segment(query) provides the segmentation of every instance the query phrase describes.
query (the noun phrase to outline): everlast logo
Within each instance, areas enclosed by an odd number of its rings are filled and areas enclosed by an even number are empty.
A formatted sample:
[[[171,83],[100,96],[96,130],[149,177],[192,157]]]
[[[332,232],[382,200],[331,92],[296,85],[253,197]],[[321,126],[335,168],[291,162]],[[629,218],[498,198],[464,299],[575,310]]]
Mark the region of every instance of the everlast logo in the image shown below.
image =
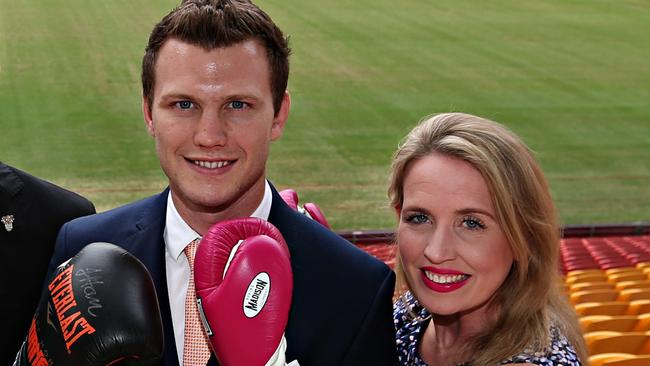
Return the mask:
[[[72,283],[72,274],[74,265],[71,265],[66,268],[53,279],[48,287],[64,339],[68,353],[71,353],[70,347],[82,336],[86,334],[93,334],[95,330],[82,315],[80,311],[76,310],[77,304],[74,295]]]
[[[270,291],[271,284],[270,283],[270,278],[266,272],[261,272],[255,276],[249,285],[244,298],[243,308],[245,315],[249,318],[255,317],[261,311],[265,304]]]

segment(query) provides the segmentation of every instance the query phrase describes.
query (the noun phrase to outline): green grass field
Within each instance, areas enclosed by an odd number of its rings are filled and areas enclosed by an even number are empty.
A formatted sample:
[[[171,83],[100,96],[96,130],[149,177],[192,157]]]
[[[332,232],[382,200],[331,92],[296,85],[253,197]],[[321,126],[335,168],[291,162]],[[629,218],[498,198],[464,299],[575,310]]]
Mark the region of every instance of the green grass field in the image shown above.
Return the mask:
[[[395,222],[386,205],[386,182],[391,155],[401,137],[423,116],[436,112],[461,111],[484,116],[508,125],[535,150],[549,178],[564,224],[650,221],[650,3],[644,0],[524,1],[439,1],[335,0],[331,1],[273,0],[258,2],[290,36],[293,50],[290,89],[294,107],[284,136],[273,148],[269,176],[279,188],[295,187],[303,200],[319,203],[335,229],[390,229]],[[113,0],[109,1],[52,0],[48,1],[0,0],[0,160],[86,195],[101,211],[158,192],[166,185],[141,117],[139,76],[141,56],[151,27],[175,5],[176,1]]]

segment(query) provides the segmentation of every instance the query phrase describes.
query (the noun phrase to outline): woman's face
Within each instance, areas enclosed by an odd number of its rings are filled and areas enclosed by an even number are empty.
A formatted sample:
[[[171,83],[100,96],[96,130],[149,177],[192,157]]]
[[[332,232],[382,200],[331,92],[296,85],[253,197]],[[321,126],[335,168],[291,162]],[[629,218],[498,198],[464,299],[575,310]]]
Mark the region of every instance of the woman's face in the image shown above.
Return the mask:
[[[403,268],[414,295],[431,313],[442,315],[471,312],[478,309],[484,309],[489,300],[505,279],[513,262],[513,254],[501,229],[497,223],[487,184],[479,172],[466,161],[436,153],[412,162],[407,167],[403,190],[403,206],[397,210],[399,220],[397,240]]]

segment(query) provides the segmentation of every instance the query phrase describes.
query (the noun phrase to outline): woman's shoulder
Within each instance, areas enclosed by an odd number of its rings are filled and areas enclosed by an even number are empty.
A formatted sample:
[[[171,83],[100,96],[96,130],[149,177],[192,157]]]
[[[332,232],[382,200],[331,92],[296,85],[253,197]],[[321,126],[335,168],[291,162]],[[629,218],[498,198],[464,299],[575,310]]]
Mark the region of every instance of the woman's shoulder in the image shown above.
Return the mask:
[[[561,365],[572,366],[580,366],[581,363],[574,348],[570,343],[567,338],[558,327],[552,326],[550,330],[551,339],[547,348],[541,352],[530,351],[526,350],[520,354],[504,362],[503,364],[529,364],[547,366],[557,366]]]

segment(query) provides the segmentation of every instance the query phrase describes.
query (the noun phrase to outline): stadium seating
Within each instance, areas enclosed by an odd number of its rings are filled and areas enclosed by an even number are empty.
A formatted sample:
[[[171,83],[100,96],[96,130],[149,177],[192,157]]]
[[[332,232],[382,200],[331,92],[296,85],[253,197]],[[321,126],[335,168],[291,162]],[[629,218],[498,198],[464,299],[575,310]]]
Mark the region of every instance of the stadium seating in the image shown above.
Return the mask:
[[[613,274],[608,276],[608,282],[616,284],[614,283],[629,281],[635,281],[648,280],[647,275],[641,272],[627,272],[623,273],[619,273]]]
[[[599,302],[614,301],[618,299],[620,295],[618,291],[613,289],[599,289],[597,290],[586,290],[571,292],[569,296],[572,304],[584,303],[589,302]]]
[[[626,332],[604,331],[585,332],[584,336],[590,355],[605,353],[625,353],[641,355],[650,355],[650,335],[646,332]]]
[[[603,366],[650,366],[650,355],[631,355],[631,357],[619,360],[613,360],[603,363]]]
[[[608,278],[606,274],[602,271],[598,273],[569,274],[566,279],[565,282],[570,285],[579,283],[604,282],[608,282]]]
[[[579,320],[584,333],[605,330],[621,332],[627,332],[634,331],[640,319],[636,316],[630,316],[626,315],[618,316],[595,315],[581,317]]]
[[[626,302],[614,301],[610,301],[606,302],[591,302],[576,304],[574,307],[578,316],[597,315],[637,315],[635,314],[628,314],[630,304]]]
[[[590,362],[591,366],[646,366],[650,365],[650,355],[636,355],[625,353],[603,353],[601,354],[597,354],[590,357]]]
[[[583,332],[587,333],[587,332],[607,330],[621,332],[644,331],[650,331],[650,313],[645,313],[634,316],[630,315],[611,316],[607,315],[594,315],[584,316],[579,319]]]
[[[645,280],[641,280],[639,281],[626,281],[618,282],[615,286],[617,290],[634,289],[650,289],[650,281]],[[595,287],[592,289],[596,289]]]
[[[611,290],[615,289],[620,290],[618,287],[608,282],[583,282],[579,283],[575,283],[567,287],[570,292],[584,291],[595,290]]]
[[[621,290],[619,296],[619,300],[624,301],[629,301],[646,299],[650,299],[650,289],[644,289],[633,288]]]
[[[642,269],[650,267],[650,239],[646,236],[639,237],[625,236],[623,237],[585,238],[579,238],[563,239],[560,244],[561,263],[561,267],[566,274],[573,271],[580,270],[589,270],[593,269],[610,270],[612,274],[617,274],[616,269],[623,269],[636,268],[641,276],[643,273]],[[621,270],[619,274],[624,274],[626,270]],[[616,281],[622,280],[617,278]]]
[[[561,240],[561,268],[564,272],[564,286],[567,296],[580,318],[580,322],[593,366],[622,366],[641,365],[650,366],[650,242],[649,237],[613,237],[609,238],[582,238]]]
[[[645,313],[650,313],[650,300],[632,300],[634,301],[630,301],[627,309],[625,313],[628,315],[637,315]]]

